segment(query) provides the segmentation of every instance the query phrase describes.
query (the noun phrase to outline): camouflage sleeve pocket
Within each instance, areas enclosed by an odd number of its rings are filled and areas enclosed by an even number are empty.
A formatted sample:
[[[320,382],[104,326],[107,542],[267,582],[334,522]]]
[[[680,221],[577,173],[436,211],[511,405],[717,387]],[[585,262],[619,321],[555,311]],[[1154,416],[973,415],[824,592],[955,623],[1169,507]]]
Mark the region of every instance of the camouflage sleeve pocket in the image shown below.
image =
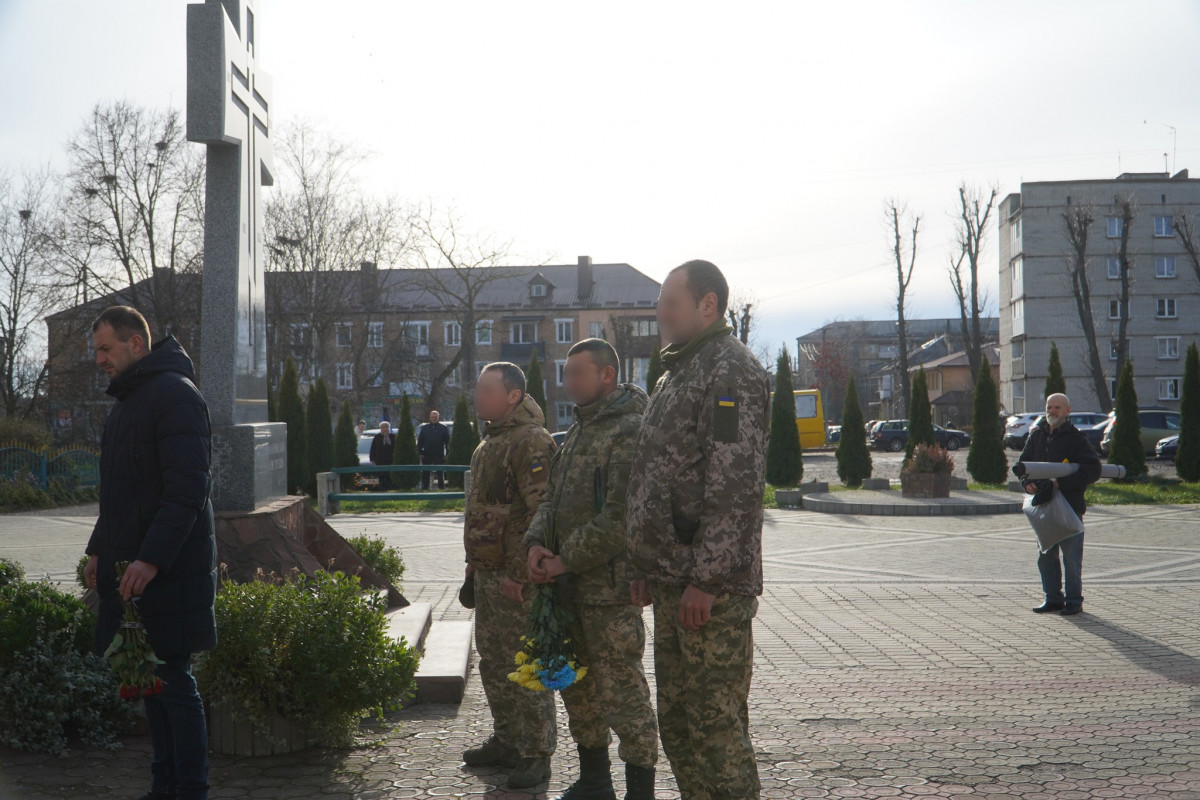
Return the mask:
[[[714,441],[721,443],[737,443],[739,435],[739,404],[734,393],[726,391],[718,393],[714,401],[712,421],[712,432]]]

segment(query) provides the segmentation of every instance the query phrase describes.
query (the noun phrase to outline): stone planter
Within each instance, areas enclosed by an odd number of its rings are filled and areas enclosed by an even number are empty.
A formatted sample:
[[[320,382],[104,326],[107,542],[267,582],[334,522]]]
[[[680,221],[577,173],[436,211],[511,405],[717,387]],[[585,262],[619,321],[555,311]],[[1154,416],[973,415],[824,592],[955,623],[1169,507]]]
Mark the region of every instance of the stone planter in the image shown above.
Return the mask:
[[[887,478],[865,478],[862,483],[861,489],[874,491],[891,490],[890,480]]]
[[[784,508],[802,508],[802,497],[807,494],[811,494],[829,492],[828,482],[814,482],[801,483],[796,489],[776,489],[775,496],[777,507]]]
[[[912,472],[900,474],[902,497],[921,498],[948,498],[950,491],[951,475],[947,473],[921,473]]]
[[[274,717],[268,725],[266,732],[255,729],[248,720],[233,717],[227,708],[209,706],[208,723],[209,742],[212,752],[225,755],[260,757],[298,752],[314,745],[306,727],[279,716]]]

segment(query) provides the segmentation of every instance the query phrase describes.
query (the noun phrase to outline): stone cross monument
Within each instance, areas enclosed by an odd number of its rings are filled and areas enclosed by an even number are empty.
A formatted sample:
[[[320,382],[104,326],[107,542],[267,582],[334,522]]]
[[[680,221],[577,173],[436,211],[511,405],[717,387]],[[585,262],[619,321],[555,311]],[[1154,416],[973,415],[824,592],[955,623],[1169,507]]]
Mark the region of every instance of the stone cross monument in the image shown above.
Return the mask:
[[[213,502],[217,511],[245,511],[286,493],[286,425],[267,422],[267,379],[264,280],[262,187],[273,185],[273,155],[270,136],[271,80],[256,64],[255,16],[251,0],[209,0],[187,6],[187,139],[207,145],[200,380],[211,414],[213,429]]]

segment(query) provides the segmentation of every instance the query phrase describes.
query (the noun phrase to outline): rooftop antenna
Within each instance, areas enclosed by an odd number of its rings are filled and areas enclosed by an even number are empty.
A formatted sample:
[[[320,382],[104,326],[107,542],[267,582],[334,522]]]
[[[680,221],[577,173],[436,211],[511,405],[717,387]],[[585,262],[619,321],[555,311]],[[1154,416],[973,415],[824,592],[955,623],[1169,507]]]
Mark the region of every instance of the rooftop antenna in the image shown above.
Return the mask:
[[[1172,138],[1171,165],[1170,173],[1174,173],[1176,166],[1177,134],[1177,130],[1175,126],[1164,124],[1170,131]],[[1164,152],[1164,161],[1166,156]]]

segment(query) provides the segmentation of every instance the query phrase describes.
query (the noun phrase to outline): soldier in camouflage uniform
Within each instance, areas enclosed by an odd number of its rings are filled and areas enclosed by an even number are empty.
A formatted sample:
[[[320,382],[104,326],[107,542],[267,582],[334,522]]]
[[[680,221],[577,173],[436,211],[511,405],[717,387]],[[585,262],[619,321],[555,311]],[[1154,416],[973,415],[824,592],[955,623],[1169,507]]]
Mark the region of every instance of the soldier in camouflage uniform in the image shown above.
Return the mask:
[[[665,372],[656,385],[640,431],[627,500],[628,549],[634,578],[630,588],[634,603],[654,603],[655,667],[660,735],[684,800],[759,798],[760,784],[748,726],[748,700],[752,671],[752,625],[762,588],[761,539],[770,384],[764,368],[724,322],[729,287],[719,270],[709,262],[693,261],[676,268],[662,285],[658,308],[659,328],[671,343],[661,352]]]
[[[544,427],[544,416],[538,404],[525,393],[525,376],[518,366],[503,361],[485,367],[478,379],[475,396],[476,413],[489,422],[484,438],[471,458],[471,488],[466,500],[465,545],[468,577],[473,575],[476,609],[475,636],[480,676],[494,721],[494,733],[483,745],[464,752],[464,761],[470,766],[504,766],[512,769],[507,782],[510,788],[527,788],[547,782],[556,741],[554,694],[529,691],[508,680],[515,654],[522,648],[521,638],[527,633],[533,589],[528,583],[523,537],[545,491],[555,444]]]
[[[630,467],[647,396],[639,386],[618,383],[618,353],[606,340],[587,339],[572,346],[563,370],[564,391],[576,404],[575,419],[559,452],[552,458],[548,489],[527,533],[529,576],[535,583],[556,580],[560,595],[577,618],[576,653],[589,670],[584,678],[561,693],[580,758],[580,777],[559,800],[615,800],[609,761],[610,728],[619,738],[619,754],[626,766],[627,800],[652,800],[658,748],[657,727],[643,665],[645,634],[641,608],[630,603],[626,557],[625,502]]]

